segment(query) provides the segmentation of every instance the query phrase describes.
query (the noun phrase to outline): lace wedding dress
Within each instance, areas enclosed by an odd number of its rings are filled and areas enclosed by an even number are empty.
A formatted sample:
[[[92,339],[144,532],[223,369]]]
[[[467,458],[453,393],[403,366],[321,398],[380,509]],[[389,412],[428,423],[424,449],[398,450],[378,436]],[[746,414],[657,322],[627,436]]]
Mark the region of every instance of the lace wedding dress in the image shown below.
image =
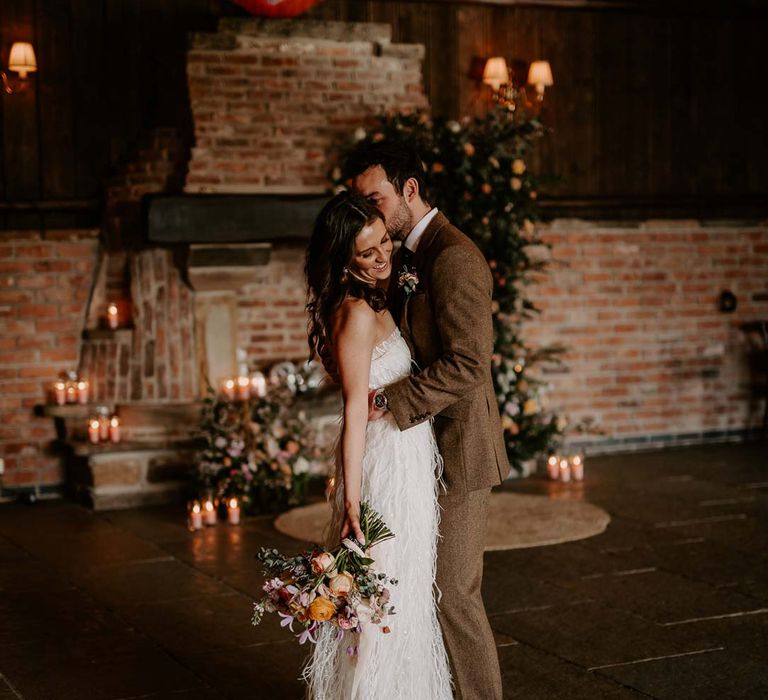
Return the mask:
[[[384,622],[392,630],[386,635],[380,625],[364,624],[362,634],[348,633],[339,641],[330,625],[320,633],[304,674],[311,700],[450,700],[452,696],[449,667],[436,612],[435,572],[439,514],[437,502],[440,459],[430,422],[425,422],[401,433],[390,414],[368,424],[362,474],[362,500],[367,500],[383,517],[396,537],[373,547],[370,553],[377,569],[398,580],[398,585],[391,587],[391,597],[396,613]],[[369,381],[370,389],[389,385],[411,372],[411,355],[407,345],[397,329],[387,339],[374,348]],[[328,545],[337,545],[344,507],[341,461],[337,458],[336,491]]]

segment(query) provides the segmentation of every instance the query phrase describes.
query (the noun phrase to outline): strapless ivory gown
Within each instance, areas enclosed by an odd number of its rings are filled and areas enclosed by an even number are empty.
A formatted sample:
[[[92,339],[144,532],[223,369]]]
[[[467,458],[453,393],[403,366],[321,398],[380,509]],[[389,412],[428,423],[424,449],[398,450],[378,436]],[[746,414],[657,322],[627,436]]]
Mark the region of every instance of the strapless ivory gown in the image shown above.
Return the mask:
[[[401,432],[391,415],[387,413],[384,418],[368,423],[362,473],[362,498],[381,514],[396,537],[374,547],[370,553],[377,569],[398,580],[398,585],[391,588],[391,598],[397,612],[384,623],[392,630],[384,635],[379,625],[365,624],[361,634],[348,633],[337,642],[334,629],[325,629],[319,635],[303,675],[308,685],[308,697],[314,700],[451,700],[452,696],[449,666],[437,617],[438,592],[435,586],[436,549],[439,517],[438,502],[440,459],[431,424],[426,422]],[[410,351],[398,329],[374,348],[369,379],[370,389],[386,386],[410,374],[412,363]],[[327,545],[336,546],[343,512],[343,483],[340,460],[337,458],[334,514]],[[358,656],[349,656],[348,647],[358,645]]]

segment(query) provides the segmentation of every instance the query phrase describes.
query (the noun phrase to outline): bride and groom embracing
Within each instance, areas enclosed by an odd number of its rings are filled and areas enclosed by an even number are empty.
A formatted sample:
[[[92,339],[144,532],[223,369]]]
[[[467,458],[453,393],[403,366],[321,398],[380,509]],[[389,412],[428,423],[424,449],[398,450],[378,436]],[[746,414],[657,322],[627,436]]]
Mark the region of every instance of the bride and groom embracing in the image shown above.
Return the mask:
[[[492,276],[481,251],[426,200],[422,161],[410,146],[383,141],[358,148],[345,163],[354,188],[334,196],[317,218],[306,257],[310,347],[341,386],[345,406],[337,459],[331,545],[350,535],[364,542],[359,521],[361,500],[369,502],[396,535],[394,539],[376,545],[370,552],[377,568],[399,581],[390,594],[396,611],[384,635],[378,626],[363,627],[354,648],[327,628],[319,636],[304,674],[313,700],[501,700],[502,694],[498,657],[481,596],[484,527],[491,487],[501,482],[509,471],[491,376],[492,334]],[[394,240],[403,242],[394,254]]]

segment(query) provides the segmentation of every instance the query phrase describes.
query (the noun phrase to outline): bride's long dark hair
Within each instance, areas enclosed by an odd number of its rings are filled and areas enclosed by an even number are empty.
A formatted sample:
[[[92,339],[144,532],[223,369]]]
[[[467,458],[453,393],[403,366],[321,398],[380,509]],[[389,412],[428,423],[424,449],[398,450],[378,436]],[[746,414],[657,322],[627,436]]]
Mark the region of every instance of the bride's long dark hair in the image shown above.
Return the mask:
[[[386,308],[386,295],[384,290],[367,284],[355,278],[348,270],[355,253],[355,239],[362,229],[377,219],[383,220],[382,214],[356,193],[343,191],[331,199],[324,207],[316,219],[306,255],[305,274],[307,284],[308,338],[310,358],[319,357],[330,376],[338,382],[338,370],[331,350],[333,317],[346,297],[364,299],[376,312]]]

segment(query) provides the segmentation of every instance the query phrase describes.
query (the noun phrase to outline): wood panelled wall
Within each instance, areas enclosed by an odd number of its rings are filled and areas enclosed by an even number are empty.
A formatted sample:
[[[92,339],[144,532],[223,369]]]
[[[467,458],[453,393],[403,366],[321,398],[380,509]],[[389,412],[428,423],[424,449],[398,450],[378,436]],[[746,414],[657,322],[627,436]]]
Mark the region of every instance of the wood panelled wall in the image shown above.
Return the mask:
[[[627,205],[646,203],[649,215],[679,212],[694,213],[698,205],[713,215],[713,204],[754,205],[768,188],[768,97],[762,86],[768,85],[768,65],[764,53],[768,24],[767,12],[740,2],[727,3],[727,10],[704,13],[700,2],[640,3],[651,9],[624,7],[564,7],[551,3],[508,4],[358,0],[326,0],[311,13],[323,18],[389,22],[393,26],[395,41],[422,42],[428,47],[425,68],[426,88],[436,114],[451,115],[476,114],[487,107],[488,90],[469,74],[473,59],[499,55],[526,62],[543,57],[551,62],[556,86],[547,91],[542,118],[552,131],[541,146],[534,168],[561,178],[548,192],[568,201]]]
[[[489,92],[469,75],[473,59],[496,55],[527,61],[543,56],[552,62],[556,85],[548,91],[542,117],[552,131],[540,146],[534,168],[561,178],[548,193],[570,204],[572,213],[579,213],[579,203],[599,202],[606,209],[617,203],[645,202],[648,215],[674,213],[682,202],[716,215],[713,206],[723,201],[746,211],[768,188],[768,98],[768,63],[764,58],[766,12],[733,2],[728,12],[699,16],[697,3],[673,3],[674,11],[621,8],[583,8],[434,0],[325,0],[310,13],[317,18],[392,23],[395,40],[426,44],[425,85],[435,114],[454,117],[486,110]],[[243,13],[228,0],[15,0],[4,2],[0,20],[0,58],[6,62],[12,41],[33,40],[40,67],[28,91],[0,99],[0,228],[37,225],[40,210],[47,211],[44,223],[52,228],[72,221],[74,211],[92,217],[102,198],[104,181],[114,166],[134,151],[140,134],[155,126],[174,126],[188,131],[189,121],[184,63],[187,31],[213,29],[219,15]]]
[[[224,0],[3,0],[0,15],[0,60],[5,65],[13,41],[33,41],[39,66],[26,91],[0,97],[0,228],[23,228],[28,226],[89,225],[97,220],[106,178],[120,161],[134,154],[140,135],[156,125],[177,126],[189,132],[189,119],[185,59],[187,32],[197,30],[212,31],[220,14],[240,14],[236,6]]]

